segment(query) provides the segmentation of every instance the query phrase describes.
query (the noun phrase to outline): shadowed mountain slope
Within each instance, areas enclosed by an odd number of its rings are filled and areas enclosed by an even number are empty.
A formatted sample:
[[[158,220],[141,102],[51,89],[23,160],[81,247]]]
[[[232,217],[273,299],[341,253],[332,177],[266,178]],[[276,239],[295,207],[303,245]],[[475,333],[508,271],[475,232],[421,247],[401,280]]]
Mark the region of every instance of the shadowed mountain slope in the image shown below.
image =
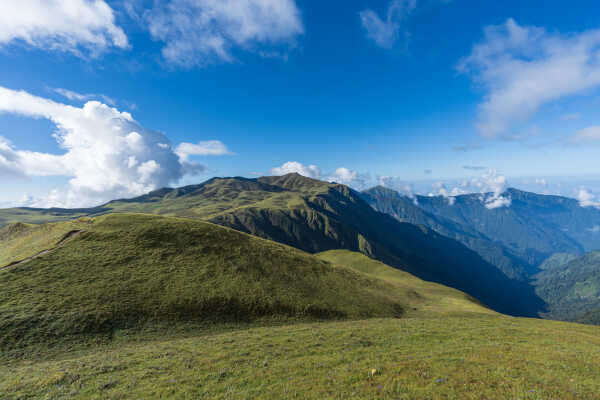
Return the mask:
[[[502,272],[510,278],[526,281],[530,275],[538,271],[533,266],[520,259],[507,248],[492,240],[469,225],[462,225],[444,217],[437,216],[422,209],[415,204],[415,200],[406,197],[393,190],[379,186],[362,192],[363,198],[376,210],[390,215],[399,221],[428,227],[443,235],[458,241],[479,254],[487,262],[498,267]]]
[[[511,206],[487,209],[481,200],[481,195],[476,194],[456,196],[452,205],[446,198],[417,196],[418,206],[429,213],[454,221],[462,226],[469,226],[491,239],[501,244],[530,264],[536,266],[540,264],[554,253],[569,253],[581,255],[585,252],[600,249],[600,234],[594,232],[600,224],[600,210],[593,207],[581,207],[580,203],[576,200],[558,196],[541,195],[513,189],[509,189],[503,194],[511,199]]]

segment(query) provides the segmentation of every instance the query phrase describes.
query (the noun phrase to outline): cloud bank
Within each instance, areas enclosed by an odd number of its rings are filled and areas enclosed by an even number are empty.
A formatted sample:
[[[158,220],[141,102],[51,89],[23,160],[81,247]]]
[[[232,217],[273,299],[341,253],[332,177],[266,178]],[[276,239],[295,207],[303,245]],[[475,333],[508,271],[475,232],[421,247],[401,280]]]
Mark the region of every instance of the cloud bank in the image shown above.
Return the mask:
[[[115,18],[112,8],[103,0],[19,0],[17,1],[4,1],[0,3],[0,45],[21,42],[33,47],[49,50],[57,50],[82,55],[84,50],[92,55],[100,53],[111,47],[128,48],[128,40],[122,29],[115,24]]]
[[[235,62],[234,48],[266,54],[258,49],[266,46],[271,48],[270,55],[276,54],[281,46],[294,45],[296,38],[304,32],[301,16],[295,0],[171,0],[162,2],[155,2],[154,8],[142,12],[141,19],[148,28],[153,38],[166,44],[161,53],[170,64],[187,67],[200,66],[217,62]]]
[[[600,30],[592,30],[580,33],[570,34],[550,33],[543,28],[532,26],[522,26],[512,19],[508,19],[503,25],[485,27],[483,40],[473,46],[470,54],[461,60],[456,69],[470,77],[485,90],[485,99],[480,106],[480,117],[478,128],[481,135],[489,138],[517,136],[511,131],[516,124],[524,122],[538,111],[542,106],[566,97],[583,94],[587,91],[600,87]]]
[[[202,172],[206,167],[189,162],[189,156],[202,153],[198,150],[203,144],[180,144],[178,148],[188,149],[187,153],[178,154],[164,134],[142,127],[128,112],[122,112],[97,101],[89,101],[81,108],[63,104],[29,94],[23,91],[16,91],[0,87],[0,112],[10,113],[33,118],[44,118],[53,122],[57,129],[53,135],[64,154],[51,154],[15,149],[6,139],[0,138],[0,173],[18,176],[63,176],[70,177],[68,189],[64,192],[56,192],[37,202],[70,207],[95,205],[117,198],[137,196],[176,182],[186,174]],[[227,149],[214,140],[211,144],[213,150],[203,154],[219,154],[214,148]]]

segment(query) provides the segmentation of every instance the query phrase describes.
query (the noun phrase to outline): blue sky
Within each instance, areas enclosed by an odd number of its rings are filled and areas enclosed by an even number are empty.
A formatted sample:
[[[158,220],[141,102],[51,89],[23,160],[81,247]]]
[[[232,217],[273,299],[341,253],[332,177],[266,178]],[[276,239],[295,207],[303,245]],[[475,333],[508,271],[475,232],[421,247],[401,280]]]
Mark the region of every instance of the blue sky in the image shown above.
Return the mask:
[[[600,16],[594,1],[536,1],[350,0],[346,1],[268,0],[73,1],[69,6],[60,1],[23,0],[21,6],[0,5],[0,114],[0,177],[3,183],[0,205],[88,205],[120,196],[132,196],[160,186],[200,182],[212,176],[252,176],[295,171],[361,188],[382,182],[398,189],[438,194],[443,181],[448,192],[497,190],[498,181],[536,191],[578,196],[583,188],[596,202],[600,124]],[[130,132],[140,134],[139,143],[132,146]]]

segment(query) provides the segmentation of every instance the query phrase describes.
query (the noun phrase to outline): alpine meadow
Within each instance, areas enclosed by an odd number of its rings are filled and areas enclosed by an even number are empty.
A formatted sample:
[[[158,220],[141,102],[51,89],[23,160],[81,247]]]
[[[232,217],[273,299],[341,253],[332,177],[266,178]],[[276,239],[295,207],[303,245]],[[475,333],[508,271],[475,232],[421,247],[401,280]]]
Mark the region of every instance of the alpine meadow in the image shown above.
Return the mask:
[[[0,3],[0,364],[0,399],[345,399],[600,400],[600,129],[597,113],[600,90],[600,14],[593,0],[494,3],[474,0],[359,0],[316,2],[301,0],[24,0]]]

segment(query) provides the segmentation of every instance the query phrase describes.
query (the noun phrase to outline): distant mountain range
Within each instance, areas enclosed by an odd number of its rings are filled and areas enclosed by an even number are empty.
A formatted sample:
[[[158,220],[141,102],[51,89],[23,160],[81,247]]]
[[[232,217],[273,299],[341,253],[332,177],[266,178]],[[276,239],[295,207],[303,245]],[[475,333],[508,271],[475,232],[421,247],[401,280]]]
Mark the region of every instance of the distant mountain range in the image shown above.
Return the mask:
[[[319,181],[294,174],[253,179],[239,178],[215,178],[201,184],[174,189],[161,189],[136,198],[116,200],[96,208],[72,210],[58,209],[41,210],[24,208],[0,210],[0,227],[16,221],[27,222],[63,221],[81,216],[92,216],[110,213],[133,212],[200,219],[288,245],[312,253],[341,249],[356,251],[427,280],[444,284],[466,292],[497,311],[514,315],[534,316],[541,314],[554,318],[576,319],[584,312],[594,313],[593,301],[580,311],[581,302],[569,301],[559,305],[551,295],[556,279],[552,276],[564,267],[564,261],[573,261],[589,251],[600,248],[600,235],[595,227],[600,225],[600,209],[581,207],[576,200],[555,196],[547,196],[510,189],[503,195],[511,198],[511,206],[488,209],[478,194],[456,196],[451,202],[446,198],[420,196],[409,198],[389,189],[378,187],[359,193],[343,185]],[[564,259],[555,253],[567,254]]]

